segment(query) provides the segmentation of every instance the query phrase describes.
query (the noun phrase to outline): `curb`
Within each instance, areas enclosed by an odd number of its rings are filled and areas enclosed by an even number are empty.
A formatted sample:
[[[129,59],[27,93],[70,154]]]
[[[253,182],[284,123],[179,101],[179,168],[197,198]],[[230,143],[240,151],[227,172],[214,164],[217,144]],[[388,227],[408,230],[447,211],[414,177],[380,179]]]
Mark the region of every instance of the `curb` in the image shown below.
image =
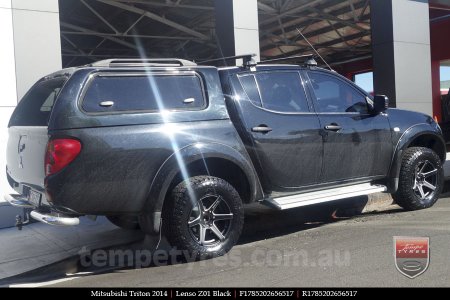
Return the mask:
[[[333,217],[337,218],[346,217],[350,217],[362,214],[367,213],[375,212],[384,210],[391,206],[395,203],[390,193],[376,193],[361,197],[350,198],[347,203],[336,210]]]
[[[362,213],[372,212],[381,210],[385,208],[394,204],[396,204],[395,203],[391,195],[392,194],[384,193],[377,193],[368,196],[368,200],[362,211]]]

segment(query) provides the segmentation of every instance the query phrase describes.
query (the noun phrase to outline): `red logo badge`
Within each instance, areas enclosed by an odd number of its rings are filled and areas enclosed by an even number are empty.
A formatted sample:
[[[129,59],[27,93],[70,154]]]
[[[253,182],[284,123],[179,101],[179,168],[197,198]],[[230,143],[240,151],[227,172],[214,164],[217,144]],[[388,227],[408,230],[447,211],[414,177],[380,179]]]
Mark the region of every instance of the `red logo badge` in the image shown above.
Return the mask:
[[[399,272],[406,276],[410,278],[414,278],[425,272],[428,267],[430,258],[429,251],[429,237],[394,237],[394,255],[396,266]]]

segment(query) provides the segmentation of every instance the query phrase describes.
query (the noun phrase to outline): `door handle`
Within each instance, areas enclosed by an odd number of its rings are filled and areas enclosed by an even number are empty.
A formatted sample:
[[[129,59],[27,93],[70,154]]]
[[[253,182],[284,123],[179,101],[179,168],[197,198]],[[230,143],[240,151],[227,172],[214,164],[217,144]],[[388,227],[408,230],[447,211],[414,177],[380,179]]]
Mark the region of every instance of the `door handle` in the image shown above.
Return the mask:
[[[273,129],[265,125],[258,125],[260,126],[253,127],[251,130],[252,132],[263,133],[267,133],[272,131]]]
[[[343,128],[339,125],[335,123],[333,123],[325,126],[325,130],[331,131],[335,131],[336,132],[342,129]]]

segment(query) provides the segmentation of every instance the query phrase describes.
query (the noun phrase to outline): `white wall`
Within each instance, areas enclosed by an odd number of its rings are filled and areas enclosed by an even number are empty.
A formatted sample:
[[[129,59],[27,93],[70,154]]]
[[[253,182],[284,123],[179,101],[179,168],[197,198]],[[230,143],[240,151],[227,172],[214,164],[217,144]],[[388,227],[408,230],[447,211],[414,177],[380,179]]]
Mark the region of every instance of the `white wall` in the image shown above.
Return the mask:
[[[3,201],[3,195],[11,190],[7,182],[5,173],[7,134],[7,125],[12,112],[17,103],[31,86],[40,78],[61,68],[61,54],[58,0],[0,0],[0,35],[2,42],[0,48],[0,164],[0,201]]]
[[[222,56],[231,56],[247,54],[257,54],[256,61],[260,60],[259,30],[258,15],[258,5],[257,0],[214,0],[216,21],[215,26],[218,46]],[[236,65],[242,65],[242,59],[236,61]]]
[[[233,0],[233,13],[234,27],[235,49],[236,55],[254,53],[257,55],[254,60],[260,61],[259,29],[257,0],[248,0],[244,1],[238,0]],[[238,65],[242,63],[239,61]]]
[[[432,102],[431,61],[430,29],[429,16],[429,6],[427,2],[422,1],[392,0],[394,49],[396,98],[397,107],[420,112],[433,116]]]
[[[2,45],[0,48],[0,129],[0,201],[4,201],[2,195],[11,190],[7,182],[5,174],[7,130],[7,125],[12,112],[17,103],[16,83],[15,60],[14,47],[13,24],[11,5],[11,0],[0,0],[0,35],[2,39]]]
[[[21,99],[31,86],[40,78],[61,69],[61,50],[58,0],[52,0],[38,1],[32,0],[13,0],[13,15],[15,58],[17,82],[17,91],[18,99]],[[28,3],[29,9],[26,8]]]

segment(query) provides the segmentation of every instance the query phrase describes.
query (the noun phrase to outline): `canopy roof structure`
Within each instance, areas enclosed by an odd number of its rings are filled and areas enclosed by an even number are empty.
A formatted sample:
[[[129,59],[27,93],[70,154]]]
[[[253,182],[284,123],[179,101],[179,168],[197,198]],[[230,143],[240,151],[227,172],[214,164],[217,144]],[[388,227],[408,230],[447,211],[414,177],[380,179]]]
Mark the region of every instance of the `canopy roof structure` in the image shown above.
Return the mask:
[[[60,0],[60,19],[63,63],[64,67],[78,65],[112,57],[175,57],[188,59],[203,60],[220,57],[215,34],[215,15],[214,0]],[[330,64],[336,64],[371,57],[370,12],[369,0],[258,0],[258,6],[261,59],[268,59],[308,53],[312,50],[298,32],[300,30]]]

